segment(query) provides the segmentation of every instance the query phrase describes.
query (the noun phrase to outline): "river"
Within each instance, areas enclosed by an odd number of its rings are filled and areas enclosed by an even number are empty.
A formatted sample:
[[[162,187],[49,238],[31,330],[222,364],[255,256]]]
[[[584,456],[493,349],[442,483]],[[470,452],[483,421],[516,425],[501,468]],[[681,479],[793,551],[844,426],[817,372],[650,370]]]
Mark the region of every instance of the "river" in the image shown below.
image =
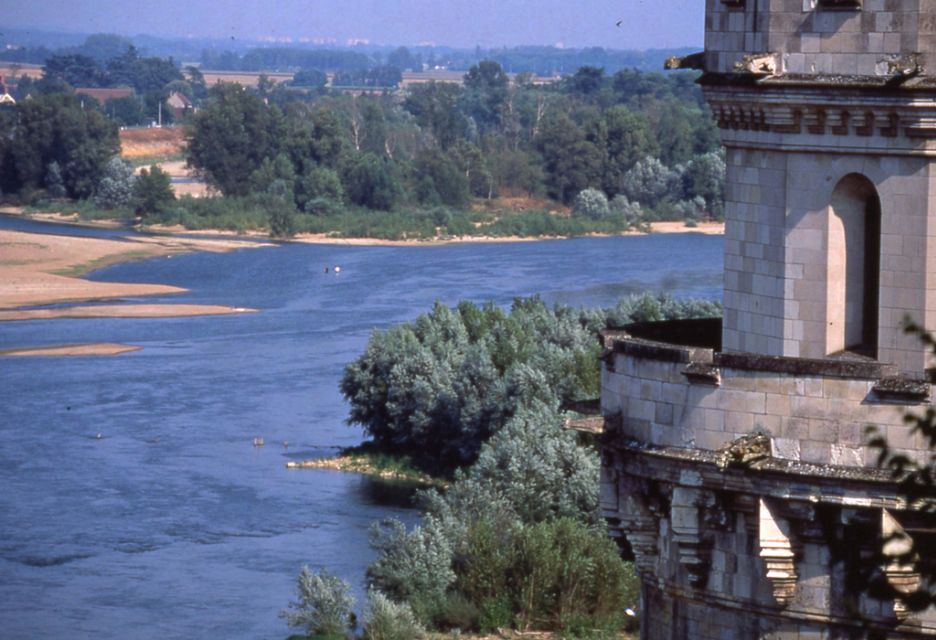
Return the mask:
[[[171,284],[191,290],[185,294],[146,300],[253,307],[257,314],[175,319],[116,319],[27,321],[0,324],[0,348],[108,341],[142,346],[140,351],[115,357],[0,358],[0,635],[5,638],[265,638],[280,640],[291,632],[277,614],[291,598],[300,565],[322,566],[350,581],[361,600],[365,568],[374,556],[367,544],[368,526],[376,519],[392,515],[411,523],[417,519],[398,490],[368,478],[328,471],[285,469],[285,461],[328,455],[362,440],[361,429],[344,424],[348,410],[337,389],[343,366],[360,354],[371,331],[414,318],[438,300],[451,305],[464,298],[507,305],[513,297],[539,293],[546,301],[581,306],[610,306],[621,295],[646,290],[717,299],[721,292],[722,238],[697,233],[502,244],[474,244],[428,247],[365,247],[291,244],[220,254],[198,253],[117,265],[93,273],[92,280]],[[26,230],[50,231],[47,225],[25,222]],[[0,226],[25,226],[0,216]],[[264,437],[264,447],[251,446],[256,436]]]

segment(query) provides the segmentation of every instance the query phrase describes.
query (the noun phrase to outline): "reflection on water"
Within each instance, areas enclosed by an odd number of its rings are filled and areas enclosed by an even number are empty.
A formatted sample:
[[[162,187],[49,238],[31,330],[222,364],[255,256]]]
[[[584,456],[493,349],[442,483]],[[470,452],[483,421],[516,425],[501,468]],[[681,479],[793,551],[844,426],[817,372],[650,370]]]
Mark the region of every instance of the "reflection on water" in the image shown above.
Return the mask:
[[[362,440],[360,429],[346,425],[347,408],[337,389],[343,367],[360,353],[371,331],[413,318],[439,300],[450,305],[463,298],[506,305],[515,297],[541,293],[546,301],[578,305],[611,305],[623,293],[648,289],[695,296],[717,297],[721,281],[721,237],[681,235],[419,248],[288,245],[222,254],[195,254],[118,265],[93,274],[96,280],[165,283],[190,289],[187,293],[154,300],[255,307],[260,313],[219,317],[156,319],[45,320],[0,324],[0,348],[108,341],[142,346],[140,351],[116,357],[29,358],[0,360],[0,389],[4,390],[0,432],[0,626],[3,638],[188,638],[192,637],[283,638],[288,630],[276,614],[292,596],[294,579],[301,565],[324,566],[351,582],[362,601],[364,572],[374,553],[367,545],[369,524],[388,515],[415,522],[411,488],[327,470],[285,469],[287,460],[328,455]],[[341,265],[341,274],[324,273],[323,265]],[[253,447],[253,438],[264,437],[265,446]],[[17,228],[35,228],[16,220]]]

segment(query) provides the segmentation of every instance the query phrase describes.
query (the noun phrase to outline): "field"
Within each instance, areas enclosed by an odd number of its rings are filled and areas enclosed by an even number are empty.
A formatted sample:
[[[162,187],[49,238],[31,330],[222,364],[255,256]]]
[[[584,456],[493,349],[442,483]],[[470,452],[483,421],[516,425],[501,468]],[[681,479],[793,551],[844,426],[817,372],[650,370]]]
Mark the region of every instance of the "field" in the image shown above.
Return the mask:
[[[121,145],[121,157],[131,161],[136,159],[147,158],[161,159],[171,157],[179,157],[184,154],[185,144],[182,126],[181,127],[142,128],[123,129],[119,132]]]

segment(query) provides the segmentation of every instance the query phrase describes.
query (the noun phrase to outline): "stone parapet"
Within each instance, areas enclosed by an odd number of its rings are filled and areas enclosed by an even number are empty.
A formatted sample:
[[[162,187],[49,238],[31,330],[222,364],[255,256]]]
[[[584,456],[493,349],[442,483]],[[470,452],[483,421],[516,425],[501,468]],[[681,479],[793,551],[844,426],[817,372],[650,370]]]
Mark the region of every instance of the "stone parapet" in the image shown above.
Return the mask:
[[[877,425],[893,449],[923,463],[929,455],[928,444],[903,421],[904,413],[929,406],[929,382],[899,378],[895,367],[871,361],[795,358],[742,353],[719,353],[700,347],[683,347],[617,333],[606,337],[602,384],[602,413],[620,417],[619,435],[650,446],[679,447],[705,452],[716,451],[743,436],[758,433],[768,436],[773,458],[812,464],[859,468],[875,465],[879,451],[866,445],[865,427]],[[903,387],[893,381],[904,381]]]

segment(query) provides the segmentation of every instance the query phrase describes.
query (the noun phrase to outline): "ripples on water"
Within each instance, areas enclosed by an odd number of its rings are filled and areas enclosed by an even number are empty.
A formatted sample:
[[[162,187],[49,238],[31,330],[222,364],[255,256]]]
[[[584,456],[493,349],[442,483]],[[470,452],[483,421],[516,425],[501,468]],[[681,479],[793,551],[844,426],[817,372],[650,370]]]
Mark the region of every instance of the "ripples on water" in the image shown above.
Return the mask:
[[[507,305],[513,297],[541,293],[546,301],[582,306],[612,305],[619,296],[648,289],[684,296],[718,297],[721,287],[721,238],[690,234],[523,243],[409,248],[291,245],[221,254],[193,254],[119,265],[95,273],[95,280],[166,283],[191,289],[188,293],[156,300],[255,307],[258,314],[207,318],[20,321],[0,325],[0,348],[106,341],[141,345],[141,351],[115,357],[0,359],[0,439],[0,627],[3,638],[284,638],[289,632],[276,613],[290,600],[299,565],[325,566],[350,581],[361,599],[364,569],[372,558],[366,531],[373,520],[392,515],[414,522],[407,495],[368,478],[325,471],[284,469],[286,460],[322,456],[361,441],[361,431],[343,424],[348,410],[336,390],[343,366],[360,353],[371,330],[414,318],[438,299],[450,305],[464,298]],[[265,447],[253,448],[253,436],[264,436]],[[325,266],[341,265],[341,274],[324,273]],[[112,232],[81,231],[85,234],[113,236]]]

